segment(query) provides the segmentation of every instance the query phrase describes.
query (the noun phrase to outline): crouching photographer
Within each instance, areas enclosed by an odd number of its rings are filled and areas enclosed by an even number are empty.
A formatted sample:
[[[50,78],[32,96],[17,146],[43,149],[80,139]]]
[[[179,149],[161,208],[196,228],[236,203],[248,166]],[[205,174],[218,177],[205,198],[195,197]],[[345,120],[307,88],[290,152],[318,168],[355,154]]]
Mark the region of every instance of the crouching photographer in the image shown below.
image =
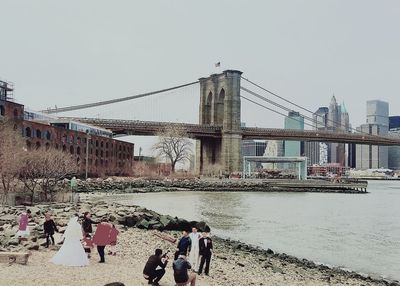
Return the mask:
[[[157,285],[159,285],[159,282],[164,275],[165,273],[165,268],[168,262],[168,252],[163,255],[161,249],[156,249],[154,255],[150,256],[145,266],[143,271],[143,275],[146,280],[148,280],[148,284]]]

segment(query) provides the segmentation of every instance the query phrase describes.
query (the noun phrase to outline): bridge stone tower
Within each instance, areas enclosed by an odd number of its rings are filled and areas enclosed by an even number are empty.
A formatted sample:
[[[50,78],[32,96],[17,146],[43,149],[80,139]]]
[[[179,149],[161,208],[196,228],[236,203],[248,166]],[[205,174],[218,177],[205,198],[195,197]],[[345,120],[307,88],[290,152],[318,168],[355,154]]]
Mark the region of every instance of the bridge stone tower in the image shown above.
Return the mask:
[[[223,171],[229,172],[240,171],[241,167],[241,142],[242,138],[241,125],[240,81],[242,72],[237,70],[227,70],[219,74],[214,74],[206,78],[200,78],[200,96],[199,119],[199,124],[218,126],[222,128],[222,138],[203,138],[198,140],[196,146],[196,168],[199,173],[206,173],[210,168],[215,166]]]

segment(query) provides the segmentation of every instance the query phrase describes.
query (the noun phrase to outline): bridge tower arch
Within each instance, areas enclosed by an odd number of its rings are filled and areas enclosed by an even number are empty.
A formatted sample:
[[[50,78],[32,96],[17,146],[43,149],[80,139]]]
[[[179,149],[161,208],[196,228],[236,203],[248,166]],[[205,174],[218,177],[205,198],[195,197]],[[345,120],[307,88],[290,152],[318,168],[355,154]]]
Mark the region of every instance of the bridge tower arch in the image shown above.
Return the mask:
[[[211,168],[217,167],[226,172],[241,171],[241,142],[242,138],[241,125],[240,81],[242,72],[237,70],[227,70],[219,74],[214,74],[208,77],[199,79],[200,85],[199,124],[211,125],[221,127],[222,133],[222,138],[202,138],[197,140],[196,147],[196,165],[198,173],[204,173]]]

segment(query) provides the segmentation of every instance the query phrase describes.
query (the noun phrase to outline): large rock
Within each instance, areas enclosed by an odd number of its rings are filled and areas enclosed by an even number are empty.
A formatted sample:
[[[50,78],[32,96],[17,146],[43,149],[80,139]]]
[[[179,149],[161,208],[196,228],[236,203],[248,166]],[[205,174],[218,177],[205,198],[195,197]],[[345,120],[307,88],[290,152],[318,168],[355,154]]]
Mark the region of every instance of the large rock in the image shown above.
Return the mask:
[[[16,246],[19,245],[19,241],[18,237],[14,237],[12,238],[8,241],[8,245],[12,245]]]
[[[134,216],[130,216],[125,218],[125,223],[122,223],[125,225],[129,227],[134,227],[138,221],[139,219],[139,218]]]
[[[9,214],[7,214],[0,217],[0,224],[12,223],[16,221],[17,220],[17,216]]]
[[[137,228],[144,229],[149,229],[149,221],[144,218],[140,220],[136,225]]]
[[[106,216],[108,213],[107,211],[101,210],[95,213],[96,217],[100,217],[98,218]]]

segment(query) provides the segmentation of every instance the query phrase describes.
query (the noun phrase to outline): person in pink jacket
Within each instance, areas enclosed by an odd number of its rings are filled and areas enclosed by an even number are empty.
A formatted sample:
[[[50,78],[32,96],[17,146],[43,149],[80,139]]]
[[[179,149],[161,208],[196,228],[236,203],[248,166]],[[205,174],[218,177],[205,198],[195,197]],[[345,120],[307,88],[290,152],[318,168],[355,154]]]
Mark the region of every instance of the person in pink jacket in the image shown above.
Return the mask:
[[[110,240],[110,250],[108,254],[111,255],[115,256],[116,255],[116,251],[117,237],[119,233],[120,232],[116,229],[114,224],[113,223],[112,228],[110,231],[110,236],[109,234]]]
[[[19,228],[17,234],[16,232],[16,236],[20,238],[20,239],[25,238],[27,238],[30,234],[29,226],[28,225],[29,219],[31,216],[31,211],[28,209],[27,211],[22,213],[19,218]]]

